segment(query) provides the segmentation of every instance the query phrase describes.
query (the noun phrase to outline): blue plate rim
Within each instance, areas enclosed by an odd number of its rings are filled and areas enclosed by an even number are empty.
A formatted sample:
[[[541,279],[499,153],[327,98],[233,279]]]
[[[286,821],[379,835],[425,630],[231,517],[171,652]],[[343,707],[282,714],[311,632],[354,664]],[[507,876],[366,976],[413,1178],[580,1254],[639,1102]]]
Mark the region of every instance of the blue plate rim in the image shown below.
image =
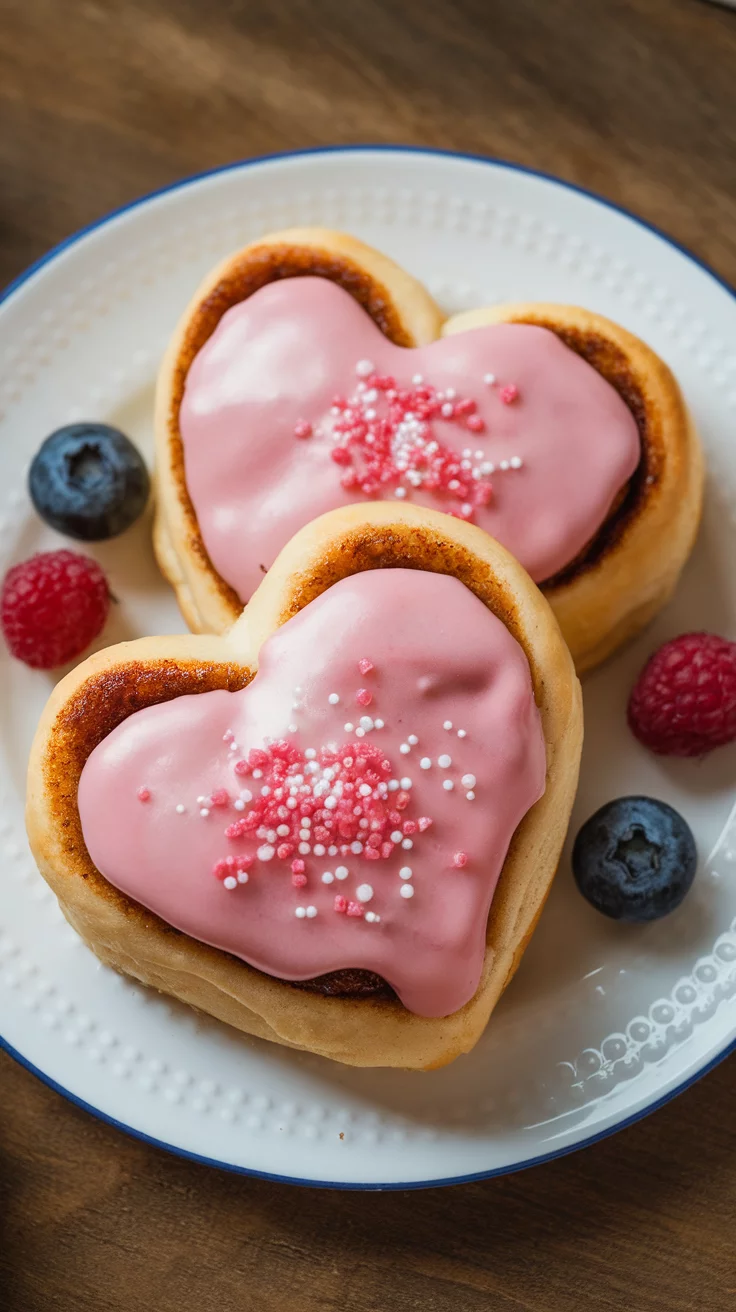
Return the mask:
[[[275,161],[312,156],[369,153],[413,154],[456,159],[496,167],[540,179],[582,196],[622,216],[652,234],[686,258],[736,300],[736,290],[699,257],[655,225],[593,191],[529,166],[482,154],[413,145],[366,143],[351,145],[340,144],[269,153],[218,166],[188,176],[147,193],[107,213],[69,235],[13,279],[0,291],[0,306],[40,270],[86,236],[127,213],[169,193],[182,190],[211,177]],[[670,1102],[736,1051],[736,1039],[664,1095],[611,1125],[579,1141],[515,1163],[470,1174],[407,1182],[367,1182],[327,1181],[282,1175],[215,1159],[160,1140],[113,1117],[71,1092],[35,1065],[0,1035],[0,1049],[67,1101],[135,1139],[189,1161],[259,1179],[305,1187],[363,1191],[403,1191],[472,1183],[532,1168],[593,1145],[630,1126]]]

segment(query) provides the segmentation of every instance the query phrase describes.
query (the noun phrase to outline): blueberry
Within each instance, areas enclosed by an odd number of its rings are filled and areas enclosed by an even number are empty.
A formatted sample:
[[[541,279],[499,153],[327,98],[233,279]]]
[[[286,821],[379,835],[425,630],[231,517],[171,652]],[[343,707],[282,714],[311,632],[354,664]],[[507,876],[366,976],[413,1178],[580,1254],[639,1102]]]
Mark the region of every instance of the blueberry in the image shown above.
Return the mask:
[[[680,905],[690,888],[696,872],[697,854],[692,832],[682,817],[668,805],[652,798],[632,796],[620,798],[606,804],[590,817],[577,834],[572,853],[573,873],[581,894],[598,910],[611,918],[632,922],[645,922],[660,918]]]
[[[45,440],[34,458],[29,471],[29,493],[39,515],[50,526],[69,537],[84,541],[97,541],[118,535],[130,526],[142,512],[148,500],[150,483],[146,467],[138,450],[121,431],[102,423],[85,422],[68,425],[55,431]]]

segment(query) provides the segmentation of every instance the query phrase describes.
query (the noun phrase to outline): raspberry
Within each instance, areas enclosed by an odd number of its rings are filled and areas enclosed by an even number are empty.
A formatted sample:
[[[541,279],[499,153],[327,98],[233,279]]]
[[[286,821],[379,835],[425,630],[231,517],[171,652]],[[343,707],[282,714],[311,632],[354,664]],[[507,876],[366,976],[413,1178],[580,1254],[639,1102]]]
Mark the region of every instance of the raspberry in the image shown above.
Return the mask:
[[[709,633],[688,633],[665,643],[649,660],[632,691],[628,707],[628,720],[631,730],[641,743],[656,754],[685,757],[701,756],[736,738],[736,644]]]
[[[0,624],[10,651],[17,658],[33,668],[48,669],[65,664],[79,655],[102,630],[109,610],[110,594],[104,573],[95,561],[67,550],[59,550],[39,554],[11,568],[6,575],[0,597]]]

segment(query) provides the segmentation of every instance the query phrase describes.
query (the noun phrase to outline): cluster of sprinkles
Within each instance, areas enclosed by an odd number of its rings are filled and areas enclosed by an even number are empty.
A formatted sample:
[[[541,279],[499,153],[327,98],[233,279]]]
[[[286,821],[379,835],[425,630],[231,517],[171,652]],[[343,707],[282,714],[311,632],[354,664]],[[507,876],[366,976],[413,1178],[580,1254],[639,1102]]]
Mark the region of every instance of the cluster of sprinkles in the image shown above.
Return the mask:
[[[437,420],[456,425],[468,435],[478,435],[486,431],[486,423],[477,410],[477,402],[469,397],[459,397],[453,387],[438,391],[417,372],[409,387],[399,387],[394,376],[378,374],[372,361],[363,359],[355,365],[358,381],[350,398],[340,395],[333,397],[331,431],[335,444],[330,453],[334,462],[343,469],[341,480],[343,488],[376,498],[392,487],[398,499],[419,488],[450,500],[450,514],[471,521],[476,510],[489,504],[493,493],[491,476],[498,471],[521,470],[524,461],[517,454],[499,462],[498,466],[486,458],[484,451],[467,444],[459,454],[437,436],[432,425]],[[519,388],[513,383],[496,389],[501,403],[511,405],[519,399]],[[293,430],[299,440],[313,436],[313,425],[300,419]],[[483,376],[487,387],[496,388],[496,377],[489,373]]]
[[[351,873],[345,861],[353,857],[386,862],[398,855],[406,860],[417,837],[433,825],[432,817],[407,815],[413,784],[411,777],[397,773],[382,748],[358,741],[303,749],[288,740],[270,741],[242,756],[232,729],[223,734],[236,784],[232,789],[220,787],[195,799],[201,819],[232,810],[223,833],[233,849],[214,863],[212,873],[229,892],[248,883],[253,864],[283,863],[290,872],[293,888],[303,891],[312,878],[327,886],[344,882]],[[352,898],[338,891],[333,902],[334,913],[380,925],[382,917],[368,906],[375,896],[372,884],[359,883]],[[347,721],[343,728],[358,739],[384,727],[383,719],[363,715],[356,724]],[[454,764],[450,752],[442,752],[434,760],[423,753],[417,762],[421,771],[449,771]],[[403,863],[398,870],[398,893],[404,901],[414,898],[413,868]],[[296,905],[293,913],[298,920],[316,919],[319,909],[312,903]],[[353,702],[362,709],[373,704],[373,692],[362,686],[354,693]],[[459,781],[469,802],[475,799],[476,777],[465,772]],[[417,734],[409,733],[398,749],[404,758],[420,746]],[[453,853],[448,867],[458,871],[466,866],[470,856],[462,850]],[[467,732],[445,719],[442,728],[463,740]],[[358,662],[359,674],[365,679],[375,668],[366,657]],[[136,791],[140,803],[150,803],[153,793],[145,784]],[[302,688],[295,688],[292,710],[300,710]],[[331,708],[341,704],[341,695],[331,692],[326,699]],[[442,788],[451,793],[456,785],[450,776],[442,778]],[[324,870],[325,858],[343,858]],[[175,813],[186,814],[187,806],[178,802]],[[252,850],[238,850],[244,843]]]

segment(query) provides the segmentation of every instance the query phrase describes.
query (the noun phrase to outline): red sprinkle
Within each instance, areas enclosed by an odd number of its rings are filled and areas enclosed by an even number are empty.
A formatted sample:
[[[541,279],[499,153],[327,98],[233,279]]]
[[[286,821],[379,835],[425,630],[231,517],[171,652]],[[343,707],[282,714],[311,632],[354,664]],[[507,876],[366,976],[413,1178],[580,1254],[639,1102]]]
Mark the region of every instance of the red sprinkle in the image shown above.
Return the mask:
[[[295,426],[294,433],[296,438],[303,439],[309,438],[312,434],[313,430],[310,422],[303,420],[299,420]]]
[[[150,790],[146,787],[142,787],[138,789],[137,796],[138,800],[144,803],[149,801],[151,797]]]
[[[463,851],[457,851],[453,857],[453,867],[458,868],[462,868],[468,863],[468,854]]]
[[[366,658],[363,658],[358,661],[358,671],[364,676],[370,673],[374,668],[373,662]]]
[[[353,901],[347,902],[347,916],[356,918],[363,917],[364,913],[364,909],[361,903]]]
[[[229,802],[229,795],[226,789],[221,788],[212,792],[211,797],[211,804],[215,807],[221,808],[227,806]]]
[[[334,910],[339,913],[346,913],[348,909],[348,900],[342,895],[335,895],[334,904]]]
[[[410,790],[388,791],[388,780],[397,773],[383,749],[364,741],[323,746],[308,755],[291,741],[283,740],[272,743],[264,750],[254,749],[232,767],[238,774],[256,773],[263,786],[241,815],[228,824],[223,812],[222,833],[243,852],[249,865],[256,860],[259,846],[271,848],[272,857],[285,864],[294,887],[303,888],[310,874],[310,855],[316,865],[318,849],[322,869],[325,850],[333,847],[332,855],[350,856],[354,844],[361,843],[361,859],[372,862],[389,860],[397,848],[390,836],[398,828],[403,836],[416,833],[431,823],[430,817],[414,818],[405,814],[411,803]],[[217,868],[218,877],[224,877],[231,868],[229,855]],[[213,794],[213,801],[231,797],[225,788]],[[351,914],[362,915],[362,909]]]
[[[502,402],[507,405],[511,404],[516,401],[519,395],[519,390],[517,386],[513,384],[509,384],[499,390],[499,396]]]
[[[360,688],[356,694],[356,703],[361,706],[366,707],[372,703],[373,695],[370,691],[364,688]]]
[[[451,401],[429,384],[423,383],[404,388],[398,386],[393,378],[372,374],[360,384],[353,397],[334,396],[332,434],[335,443],[330,452],[332,460],[344,469],[339,479],[343,488],[372,497],[385,496],[388,491],[402,489],[406,493],[421,488],[449,501],[448,510],[470,520],[476,507],[487,504],[490,490],[479,500],[477,490],[489,484],[488,477],[439,438],[433,429],[434,422],[453,423],[464,433],[482,433],[486,428],[474,399],[467,397]],[[379,393],[378,397],[365,398],[369,390]]]

